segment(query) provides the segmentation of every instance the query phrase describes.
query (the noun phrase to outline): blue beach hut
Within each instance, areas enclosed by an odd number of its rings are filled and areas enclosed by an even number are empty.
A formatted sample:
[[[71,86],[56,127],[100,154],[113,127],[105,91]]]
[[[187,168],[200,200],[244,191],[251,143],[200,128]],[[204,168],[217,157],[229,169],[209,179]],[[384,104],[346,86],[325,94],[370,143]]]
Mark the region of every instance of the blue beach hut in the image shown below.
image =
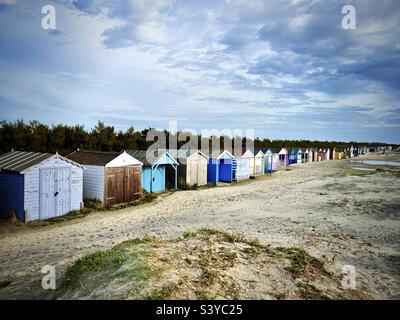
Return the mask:
[[[207,172],[207,179],[208,183],[216,184],[219,182],[226,182],[230,183],[236,179],[235,175],[236,169],[236,162],[233,155],[227,151],[223,151],[219,156],[215,157],[210,157],[208,161]]]
[[[272,173],[273,165],[273,153],[271,149],[269,148],[264,152],[265,154],[265,162],[264,160],[265,168],[265,173]]]
[[[291,164],[296,164],[297,162],[297,150],[294,148],[293,148],[290,153],[289,156],[289,160],[288,164],[290,165]]]
[[[179,163],[165,150],[158,150],[153,153],[151,151],[139,150],[127,150],[126,152],[133,157],[143,163],[142,170],[142,187],[148,192],[156,193],[157,192],[162,192],[166,190],[166,167],[171,166],[175,172],[174,189],[177,189],[177,170]]]

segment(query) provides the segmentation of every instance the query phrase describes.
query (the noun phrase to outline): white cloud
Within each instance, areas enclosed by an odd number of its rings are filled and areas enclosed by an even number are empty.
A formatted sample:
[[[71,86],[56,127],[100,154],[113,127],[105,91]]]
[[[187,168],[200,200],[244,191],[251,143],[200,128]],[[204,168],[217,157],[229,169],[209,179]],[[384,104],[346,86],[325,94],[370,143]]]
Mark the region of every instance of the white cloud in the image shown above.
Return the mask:
[[[309,21],[312,17],[312,15],[308,14],[302,14],[304,15],[299,15],[294,18],[290,21],[289,26],[291,29],[295,31],[302,28],[307,25]]]
[[[89,122],[96,118],[112,119],[117,127],[136,121],[145,125],[167,125],[168,119],[177,118],[186,122],[182,125],[191,127],[206,125],[210,127],[247,125],[261,130],[257,135],[263,136],[267,125],[283,124],[290,132],[297,122],[296,117],[304,116],[309,128],[323,123],[322,119],[314,119],[311,110],[339,110],[341,117],[346,112],[338,107],[371,104],[371,112],[354,111],[366,117],[357,120],[357,124],[365,124],[380,112],[389,112],[399,100],[381,84],[362,75],[348,75],[356,72],[360,62],[368,63],[370,55],[379,50],[383,43],[377,40],[385,39],[385,46],[393,35],[394,23],[376,22],[368,27],[359,26],[356,34],[331,36],[323,18],[326,11],[315,13],[320,7],[317,1],[294,1],[293,6],[288,2],[247,1],[233,0],[214,3],[207,7],[199,1],[158,1],[154,2],[140,1],[121,2],[98,0],[95,6],[83,14],[70,4],[61,3],[57,6],[58,22],[62,36],[52,36],[35,27],[35,19],[14,21],[13,45],[20,46],[19,54],[23,56],[20,67],[2,68],[3,74],[0,83],[0,93],[2,97],[21,105],[29,105],[35,115],[42,113],[50,114],[54,105],[62,106],[64,116]],[[274,33],[261,38],[261,28],[266,25],[271,26]],[[341,41],[351,47],[331,53]],[[15,63],[11,48],[6,58]],[[47,52],[41,58],[35,52]],[[15,113],[15,117],[23,116],[23,109],[20,114]],[[392,48],[397,44],[397,40],[391,43]],[[345,121],[354,122],[351,117]]]

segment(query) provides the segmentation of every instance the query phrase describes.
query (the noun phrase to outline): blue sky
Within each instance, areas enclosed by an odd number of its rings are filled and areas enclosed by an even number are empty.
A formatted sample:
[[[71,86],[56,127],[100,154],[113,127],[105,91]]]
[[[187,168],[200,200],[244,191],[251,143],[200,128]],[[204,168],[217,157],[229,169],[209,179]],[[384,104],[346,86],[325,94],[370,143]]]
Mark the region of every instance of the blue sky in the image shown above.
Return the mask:
[[[167,128],[169,120],[177,120],[180,129],[254,129],[257,137],[275,139],[279,138],[375,141],[400,143],[400,2],[385,0],[376,1],[306,0],[269,1],[265,0],[186,1],[160,0],[79,0],[41,1],[0,0],[0,120],[34,119],[50,124],[83,124],[90,129],[99,119],[121,130],[133,125],[137,130],[147,127]],[[41,28],[41,7],[48,4],[55,5],[57,16],[57,31],[46,31]],[[355,30],[344,30],[341,26],[341,7],[351,3],[356,9],[357,26]]]

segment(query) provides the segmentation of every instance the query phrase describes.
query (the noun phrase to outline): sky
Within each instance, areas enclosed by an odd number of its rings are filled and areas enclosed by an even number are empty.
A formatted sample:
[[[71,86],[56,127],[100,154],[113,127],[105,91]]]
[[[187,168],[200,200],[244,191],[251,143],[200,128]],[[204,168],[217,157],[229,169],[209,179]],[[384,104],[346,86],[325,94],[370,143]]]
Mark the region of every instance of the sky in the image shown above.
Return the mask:
[[[342,0],[226,0],[222,1],[158,0],[61,0],[57,1],[25,0],[0,0],[0,120],[36,120],[48,124],[83,124],[88,130],[100,120],[119,129],[168,128],[169,121],[177,121],[179,129],[254,130],[256,137],[274,139],[305,139],[320,140],[400,142],[400,1]],[[42,29],[42,8],[52,4],[56,10],[56,30]],[[349,4],[355,8],[356,29],[342,28],[342,7]]]

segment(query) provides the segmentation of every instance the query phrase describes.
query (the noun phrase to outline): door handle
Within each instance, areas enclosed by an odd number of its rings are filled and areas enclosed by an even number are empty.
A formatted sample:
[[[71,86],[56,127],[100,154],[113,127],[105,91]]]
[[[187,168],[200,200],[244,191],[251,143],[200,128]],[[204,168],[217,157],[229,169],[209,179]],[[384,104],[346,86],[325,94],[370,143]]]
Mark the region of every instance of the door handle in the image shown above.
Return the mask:
[[[60,193],[58,192],[56,192],[55,191],[54,196],[56,196]]]

